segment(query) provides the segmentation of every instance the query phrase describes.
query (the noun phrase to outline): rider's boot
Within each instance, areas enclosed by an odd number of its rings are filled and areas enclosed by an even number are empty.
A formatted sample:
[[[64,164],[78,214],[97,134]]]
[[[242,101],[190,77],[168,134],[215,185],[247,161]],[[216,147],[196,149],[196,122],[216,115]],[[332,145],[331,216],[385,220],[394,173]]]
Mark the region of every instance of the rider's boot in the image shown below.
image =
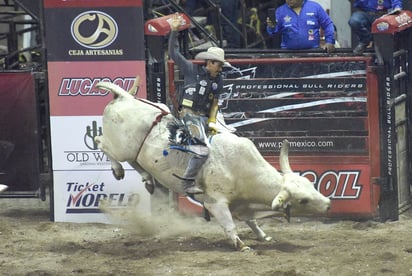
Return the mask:
[[[196,176],[207,158],[207,156],[195,155],[189,161],[188,166],[182,178],[184,179],[182,183],[185,193],[190,194],[196,194],[203,193],[203,190],[196,184],[195,180]]]
[[[183,188],[185,193],[188,194],[199,194],[203,193],[203,190],[199,187],[196,184],[195,180],[184,180],[183,183]]]

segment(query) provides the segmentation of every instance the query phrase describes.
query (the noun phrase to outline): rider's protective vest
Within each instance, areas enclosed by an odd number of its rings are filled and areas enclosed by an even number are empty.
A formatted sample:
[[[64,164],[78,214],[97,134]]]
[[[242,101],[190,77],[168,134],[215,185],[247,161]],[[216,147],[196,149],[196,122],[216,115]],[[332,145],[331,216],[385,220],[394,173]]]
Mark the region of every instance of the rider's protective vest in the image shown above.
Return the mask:
[[[186,85],[183,89],[179,105],[182,107],[188,108],[202,116],[209,116],[210,109],[214,98],[218,98],[220,92],[222,92],[223,82],[221,75],[213,79],[210,78],[208,72],[203,66],[199,68],[197,76],[197,81],[194,83]]]

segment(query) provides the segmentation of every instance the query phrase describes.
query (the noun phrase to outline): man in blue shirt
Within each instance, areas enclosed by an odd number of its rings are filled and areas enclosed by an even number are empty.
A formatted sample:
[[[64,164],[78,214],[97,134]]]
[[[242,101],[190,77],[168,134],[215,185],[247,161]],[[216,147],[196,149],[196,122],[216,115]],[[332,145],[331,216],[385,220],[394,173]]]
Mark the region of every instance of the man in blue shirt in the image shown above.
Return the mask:
[[[286,0],[286,3],[276,9],[275,13],[276,25],[273,22],[268,16],[267,21],[267,33],[270,35],[280,32],[282,37],[281,42],[281,48],[294,50],[320,48],[320,28],[324,29],[325,37],[325,47],[328,53],[334,52],[335,48],[334,25],[331,19],[321,5],[315,2],[306,0]]]
[[[373,22],[379,17],[385,14],[402,10],[402,0],[355,0],[353,6],[355,8],[355,12],[351,16],[349,22],[348,22],[352,29],[354,33],[358,36],[359,40],[359,44],[354,48],[353,53],[357,55],[361,55],[365,50],[372,40],[371,27]]]

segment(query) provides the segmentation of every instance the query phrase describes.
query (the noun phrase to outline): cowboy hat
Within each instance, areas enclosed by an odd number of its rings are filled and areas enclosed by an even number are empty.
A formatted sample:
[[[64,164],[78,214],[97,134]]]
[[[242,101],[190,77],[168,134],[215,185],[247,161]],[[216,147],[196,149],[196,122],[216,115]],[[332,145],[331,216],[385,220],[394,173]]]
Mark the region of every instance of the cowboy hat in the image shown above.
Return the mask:
[[[224,58],[224,51],[222,48],[216,47],[209,47],[207,51],[201,52],[195,56],[195,59],[212,60],[221,61],[219,62],[226,63],[225,59]]]

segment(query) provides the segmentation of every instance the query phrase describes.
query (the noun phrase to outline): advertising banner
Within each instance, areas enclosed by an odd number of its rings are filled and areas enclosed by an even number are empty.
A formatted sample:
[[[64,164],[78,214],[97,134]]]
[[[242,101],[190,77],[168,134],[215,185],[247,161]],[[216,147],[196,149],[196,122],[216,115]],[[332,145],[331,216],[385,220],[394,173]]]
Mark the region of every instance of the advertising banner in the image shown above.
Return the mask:
[[[121,208],[133,211],[138,211],[143,213],[150,214],[150,200],[139,175],[135,170],[127,170],[125,179],[117,181],[109,170],[95,171],[66,171],[54,171],[54,178],[55,185],[54,198],[56,202],[54,210],[56,221],[75,222],[84,222],[113,223],[117,217],[111,217],[110,213],[114,213]],[[106,214],[101,209],[106,208],[110,211]]]
[[[150,212],[149,194],[144,190],[139,175],[126,164],[124,166],[128,175],[127,180],[116,181],[111,172],[110,160],[97,147],[94,141],[95,137],[103,134],[101,121],[104,108],[114,97],[108,91],[97,89],[96,84],[101,81],[113,82],[126,90],[130,90],[138,76],[140,80],[137,96],[146,99],[144,28],[142,2],[137,0],[95,1],[82,1],[44,0],[48,67],[52,155],[52,164],[54,180],[54,220],[76,222],[111,222],[101,210],[101,202],[106,202],[110,208],[121,208],[130,207]],[[138,203],[134,200],[138,197]]]
[[[313,182],[318,191],[332,200],[332,207],[329,213],[332,216],[342,216],[346,215],[357,216],[368,216],[374,213],[378,202],[378,194],[374,186],[370,181],[370,170],[368,162],[363,162],[359,160],[351,164],[346,160],[336,160],[326,159],[331,161],[328,165],[323,162],[317,163],[315,160],[312,164],[305,162],[307,164],[298,164],[293,166],[294,172],[306,177]],[[293,164],[294,158],[289,161]],[[275,167],[280,168],[276,164]]]
[[[94,141],[94,137],[102,134],[101,116],[55,116],[51,118],[51,127],[53,130],[54,134],[52,142],[53,162],[53,171],[62,171],[66,170],[73,171],[79,171],[84,170],[88,171],[99,170],[110,170],[110,160],[106,157],[104,153],[100,151]]]
[[[138,0],[92,0],[94,1],[80,0],[67,1],[61,0],[44,0],[46,27],[46,37],[48,61],[109,61],[132,60],[144,60],[145,56],[144,41],[144,24],[142,3]]]
[[[107,81],[115,83],[127,91],[131,88],[137,76],[141,77],[137,96],[141,98],[146,98],[145,73],[145,65],[144,61],[121,61],[115,62],[48,62],[49,80],[49,90],[50,112],[51,116],[79,116],[102,115],[105,107],[114,97],[108,91],[95,88],[95,85],[100,81]]]

